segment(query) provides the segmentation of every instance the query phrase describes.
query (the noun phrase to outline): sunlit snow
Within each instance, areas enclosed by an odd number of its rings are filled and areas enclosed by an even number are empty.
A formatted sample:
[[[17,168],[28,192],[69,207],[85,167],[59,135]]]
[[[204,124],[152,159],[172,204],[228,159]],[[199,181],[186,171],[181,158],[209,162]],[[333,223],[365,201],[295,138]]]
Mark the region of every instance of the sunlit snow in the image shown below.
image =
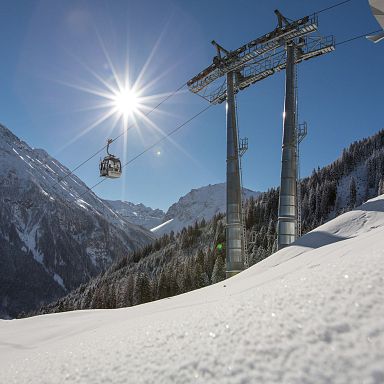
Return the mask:
[[[233,278],[209,287],[175,297],[126,309],[112,310],[90,310],[40,316],[21,320],[0,321],[0,361],[1,381],[7,383],[275,383],[384,383],[384,377],[384,262],[384,195],[308,233],[297,244],[282,250]]]

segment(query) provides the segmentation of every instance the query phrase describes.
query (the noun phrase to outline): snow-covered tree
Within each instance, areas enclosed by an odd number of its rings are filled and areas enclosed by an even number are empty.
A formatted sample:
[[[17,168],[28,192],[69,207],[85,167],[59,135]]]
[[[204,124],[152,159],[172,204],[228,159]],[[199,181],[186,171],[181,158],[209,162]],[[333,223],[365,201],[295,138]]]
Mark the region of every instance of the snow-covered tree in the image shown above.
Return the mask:
[[[384,177],[383,175],[380,179],[378,189],[378,195],[380,195],[384,194]]]
[[[225,279],[225,263],[224,256],[222,253],[218,253],[215,262],[212,274],[212,283],[216,283],[221,281]]]
[[[352,175],[349,187],[349,193],[350,191],[349,200],[349,204],[350,208],[354,208],[356,204],[357,193],[356,184],[355,178]]]

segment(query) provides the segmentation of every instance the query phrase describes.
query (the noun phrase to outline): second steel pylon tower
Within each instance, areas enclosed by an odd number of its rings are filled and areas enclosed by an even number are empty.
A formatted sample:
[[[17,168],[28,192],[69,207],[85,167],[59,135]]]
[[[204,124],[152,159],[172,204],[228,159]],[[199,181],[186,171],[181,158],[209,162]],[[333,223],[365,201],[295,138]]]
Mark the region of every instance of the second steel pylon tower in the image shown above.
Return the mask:
[[[291,41],[286,44],[287,57],[286,62],[285,101],[283,119],[283,135],[282,150],[281,179],[279,199],[278,218],[277,234],[278,236],[278,249],[281,249],[296,240],[297,236],[297,162],[296,115],[296,70],[295,59],[297,47],[294,42]]]
[[[239,151],[238,134],[236,120],[236,110],[234,94],[234,72],[227,72],[227,94],[226,113],[227,135],[227,150],[226,181],[226,205],[227,209],[226,222],[226,274],[227,278],[232,276],[238,273],[244,269],[244,259],[242,243],[246,239],[242,239],[243,232],[242,229],[242,213],[240,173],[239,160]]]

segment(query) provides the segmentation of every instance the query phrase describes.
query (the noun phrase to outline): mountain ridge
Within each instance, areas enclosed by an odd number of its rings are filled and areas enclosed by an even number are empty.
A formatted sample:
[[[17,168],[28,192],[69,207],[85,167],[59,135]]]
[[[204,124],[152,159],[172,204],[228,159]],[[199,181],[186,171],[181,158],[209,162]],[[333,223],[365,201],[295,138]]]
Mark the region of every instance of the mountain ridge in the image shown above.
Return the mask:
[[[194,225],[196,221],[209,220],[216,215],[226,211],[226,183],[218,183],[192,189],[190,192],[179,198],[177,202],[171,205],[167,211],[161,224],[151,230],[155,235],[159,237],[172,231],[176,233],[182,230],[182,228]],[[243,188],[243,199],[246,200],[252,196],[256,197],[262,193]]]
[[[139,225],[147,229],[150,229],[160,224],[165,216],[165,212],[160,209],[156,208],[154,209],[145,205],[141,203],[135,204],[131,202],[119,200],[104,200],[112,209],[123,217],[128,221],[134,224]]]
[[[29,310],[59,297],[102,271],[112,263],[117,257],[146,245],[153,239],[153,235],[148,231],[127,221],[115,212],[92,192],[76,175],[70,174],[68,169],[42,149],[33,149],[4,126],[0,124],[0,158],[2,166],[0,170],[0,185],[2,209],[0,215],[0,317],[16,316],[21,311]],[[33,271],[29,275],[25,269]]]

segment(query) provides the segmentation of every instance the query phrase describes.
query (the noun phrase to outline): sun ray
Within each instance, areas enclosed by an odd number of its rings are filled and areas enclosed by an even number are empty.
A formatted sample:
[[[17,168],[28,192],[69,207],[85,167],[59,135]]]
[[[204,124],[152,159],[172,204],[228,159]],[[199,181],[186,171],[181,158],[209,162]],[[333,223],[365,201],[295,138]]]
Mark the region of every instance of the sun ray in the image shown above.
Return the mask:
[[[71,139],[58,150],[60,151],[66,148],[71,145],[83,136],[94,128],[113,116],[115,114],[114,110],[110,110],[109,112],[103,114],[87,127],[81,131],[81,132]]]
[[[117,88],[120,92],[123,88],[123,87],[120,81],[118,74],[107,50],[106,51],[105,45],[99,33],[97,31],[96,34],[98,38],[100,44],[105,57],[111,70],[113,75],[113,79],[115,82],[117,86]]]
[[[141,115],[142,118],[145,122],[147,124],[163,137],[166,137],[166,140],[172,144],[175,147],[182,153],[196,164],[201,164],[188,152],[171,137],[166,135],[169,133],[163,131],[160,127],[159,127],[150,119],[144,115]]]
[[[104,98],[109,98],[110,94],[104,90],[99,89],[95,87],[94,88],[90,87],[83,86],[76,84],[56,79],[52,80],[62,85],[84,92],[97,96]]]
[[[169,20],[167,23],[160,34],[155,43],[139,74],[136,81],[135,80],[135,84],[140,84],[140,83],[148,68],[163,38],[165,34],[166,29],[168,28],[169,22]]]
[[[83,66],[84,69],[88,72],[96,79],[102,84],[111,92],[115,91],[114,90],[113,86],[106,80],[95,71],[88,65],[77,56],[73,54],[69,53],[70,56],[76,60],[79,64]]]
[[[169,67],[160,73],[153,73],[150,69],[154,59],[157,55],[166,33],[166,27],[157,39],[137,77],[133,80],[131,69],[127,55],[125,59],[125,65],[121,69],[114,61],[101,34],[96,29],[95,33],[105,62],[108,67],[108,76],[104,76],[78,58],[74,57],[88,75],[86,83],[83,78],[75,82],[59,82],[94,97],[90,106],[78,109],[78,111],[84,111],[103,110],[101,114],[78,134],[64,145],[63,149],[87,134],[95,128],[103,124],[103,129],[106,129],[106,138],[117,139],[121,137],[123,150],[117,154],[124,160],[128,159],[134,139],[128,132],[131,128],[140,142],[146,144],[147,138],[155,136],[166,137],[166,133],[153,121],[155,116],[177,116],[173,113],[159,107],[162,103],[175,94],[175,92],[164,92],[156,94],[151,92],[170,71]],[[167,138],[170,143],[194,162],[197,162],[187,151],[171,139]],[[119,125],[119,133],[113,138],[112,133]],[[154,74],[150,79],[148,75],[150,71]],[[95,80],[95,84],[90,85],[89,81]],[[151,135],[145,134],[149,130]],[[152,112],[154,116],[149,117]]]

